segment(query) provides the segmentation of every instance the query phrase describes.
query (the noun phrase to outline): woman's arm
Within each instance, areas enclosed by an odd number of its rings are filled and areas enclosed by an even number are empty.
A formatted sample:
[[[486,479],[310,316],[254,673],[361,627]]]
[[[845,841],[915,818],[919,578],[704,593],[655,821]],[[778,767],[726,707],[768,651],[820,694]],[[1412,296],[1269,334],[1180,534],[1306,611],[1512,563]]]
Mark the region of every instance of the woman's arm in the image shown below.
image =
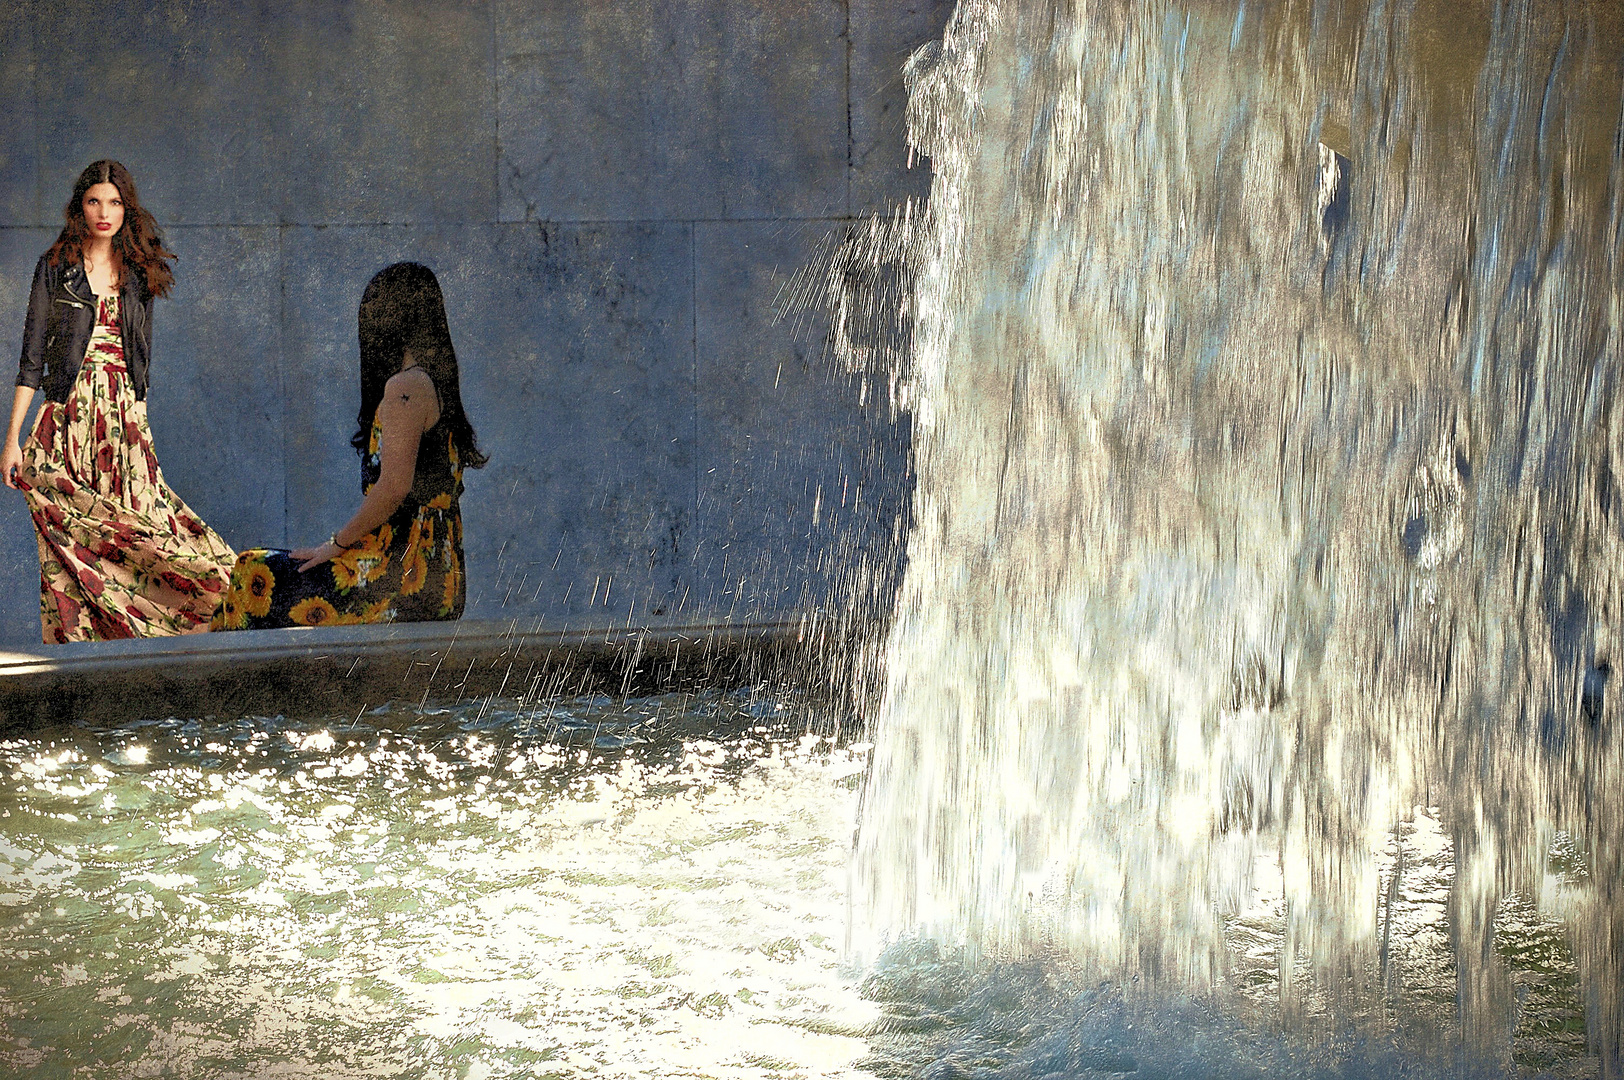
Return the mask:
[[[50,318],[50,297],[48,259],[43,255],[37,263],[31,286],[29,302],[25,319],[24,336],[16,385],[38,388],[42,381],[44,370],[44,355]]]
[[[434,423],[437,413],[432,380],[415,367],[390,378],[376,414],[380,425],[380,474],[354,515],[335,535],[338,545],[329,542],[291,552],[292,557],[301,561],[300,570],[307,570],[331,559],[387,521],[410,491],[414,480],[417,450],[423,431]]]
[[[19,443],[22,426],[35,394],[35,388],[25,385],[18,385],[15,389],[12,409],[3,447],[0,447],[0,476],[8,487],[19,489],[17,473],[22,463],[22,454]]]

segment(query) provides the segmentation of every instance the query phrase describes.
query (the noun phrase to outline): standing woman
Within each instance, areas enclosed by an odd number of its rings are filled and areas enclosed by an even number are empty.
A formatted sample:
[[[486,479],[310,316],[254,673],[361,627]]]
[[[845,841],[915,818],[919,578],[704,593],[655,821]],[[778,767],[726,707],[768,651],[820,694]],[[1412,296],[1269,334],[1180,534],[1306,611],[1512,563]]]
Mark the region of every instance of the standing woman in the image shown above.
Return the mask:
[[[206,628],[222,594],[235,554],[165,483],[156,459],[146,411],[153,299],[167,294],[174,280],[154,217],[140,205],[130,173],[118,162],[102,159],[81,172],[64,212],[65,226],[34,271],[10,424],[0,454],[0,473],[9,487],[23,492],[36,529],[41,565],[41,624],[45,643],[180,634]],[[42,388],[46,399],[25,446],[17,443],[34,393]]]
[[[217,630],[459,619],[464,609],[466,587],[459,502],[464,468],[486,464],[461,401],[459,372],[439,284],[431,270],[417,263],[396,263],[378,272],[366,286],[359,306],[360,406],[352,444],[360,455],[363,499],[357,511],[323,543],[299,550],[255,549],[241,553],[212,627]]]

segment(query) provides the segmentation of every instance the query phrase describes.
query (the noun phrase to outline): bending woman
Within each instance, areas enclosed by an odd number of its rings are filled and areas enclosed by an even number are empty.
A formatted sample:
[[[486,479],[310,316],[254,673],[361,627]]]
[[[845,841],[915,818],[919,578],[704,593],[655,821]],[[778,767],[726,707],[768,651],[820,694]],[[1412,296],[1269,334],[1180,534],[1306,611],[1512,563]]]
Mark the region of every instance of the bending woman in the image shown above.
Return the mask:
[[[362,456],[362,503],[353,516],[322,544],[297,550],[254,549],[239,555],[224,602],[212,621],[215,630],[458,619],[466,602],[459,500],[463,468],[486,464],[462,405],[457,364],[438,282],[430,269],[415,263],[398,263],[375,274],[363,293],[358,316],[362,397],[353,444]]]
[[[221,596],[235,553],[166,485],[156,459],[146,409],[153,298],[166,296],[174,280],[155,220],[140,204],[131,175],[120,163],[102,159],[81,172],[64,212],[65,227],[35,268],[9,425],[0,455],[0,474],[8,486],[23,491],[36,529],[41,567],[41,626],[45,643],[178,634],[206,628]],[[46,398],[26,445],[17,444],[28,409],[41,387]]]

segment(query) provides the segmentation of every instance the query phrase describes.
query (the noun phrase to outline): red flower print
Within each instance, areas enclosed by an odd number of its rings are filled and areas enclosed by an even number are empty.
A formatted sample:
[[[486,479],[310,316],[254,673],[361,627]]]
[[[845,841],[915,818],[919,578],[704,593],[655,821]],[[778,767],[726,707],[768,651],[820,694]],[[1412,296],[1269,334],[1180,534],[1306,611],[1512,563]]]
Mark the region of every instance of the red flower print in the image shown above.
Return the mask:
[[[142,445],[148,468],[149,478],[156,478],[159,473],[159,467],[155,455],[150,446]]]
[[[37,440],[43,445],[49,445],[56,433],[56,410],[51,403],[47,403],[41,410],[35,433]]]
[[[116,614],[108,613],[92,608],[88,616],[98,638],[105,640],[128,638],[136,636],[128,621]]]
[[[59,508],[52,504],[47,503],[41,508],[41,512],[50,524],[60,528],[64,527],[66,522],[65,516]]]
[[[53,589],[52,594],[56,604],[59,619],[64,626],[73,626],[77,624],[80,612],[80,606],[76,601],[59,591]]]
[[[108,473],[112,471],[114,459],[114,452],[111,445],[104,442],[97,451],[95,459],[95,466],[98,471]]]
[[[101,578],[87,567],[81,567],[77,572],[77,578],[84,589],[91,597],[99,597],[103,592],[105,587]]]
[[[105,414],[98,414],[96,418],[95,431],[95,441],[100,442],[106,441],[107,436],[107,423]]]
[[[127,442],[134,443],[138,442],[140,437],[140,431],[138,425],[131,421],[126,421],[124,425],[124,437]]]
[[[97,561],[97,557],[96,553],[76,542],[73,542],[73,554],[78,561],[85,564],[91,564]]]
[[[193,596],[199,591],[196,583],[176,572],[171,570],[163,570],[160,575],[161,579],[171,588],[182,595]]]
[[[68,478],[64,476],[57,478],[56,485],[58,491],[65,495],[71,496],[75,494],[77,490],[77,486]]]
[[[125,551],[115,543],[105,540],[98,542],[94,550],[96,557],[103,561],[116,565],[122,565],[126,559]]]
[[[221,592],[225,585],[217,575],[210,575],[200,582],[203,591],[213,594]]]

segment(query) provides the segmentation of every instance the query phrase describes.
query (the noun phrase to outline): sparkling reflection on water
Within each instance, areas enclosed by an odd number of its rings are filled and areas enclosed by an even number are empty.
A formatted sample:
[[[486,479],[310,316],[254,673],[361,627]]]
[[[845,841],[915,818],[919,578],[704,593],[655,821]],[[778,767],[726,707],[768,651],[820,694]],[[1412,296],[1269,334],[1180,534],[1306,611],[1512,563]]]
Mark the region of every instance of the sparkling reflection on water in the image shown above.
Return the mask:
[[[111,730],[62,729],[0,744],[0,1069],[49,1075],[497,1077],[501,1076],[848,1076],[876,1012],[841,966],[846,864],[865,749],[814,735],[806,710],[743,693],[619,700],[598,697],[560,701],[537,712],[496,701],[443,709],[393,704],[355,718],[172,719]]]

